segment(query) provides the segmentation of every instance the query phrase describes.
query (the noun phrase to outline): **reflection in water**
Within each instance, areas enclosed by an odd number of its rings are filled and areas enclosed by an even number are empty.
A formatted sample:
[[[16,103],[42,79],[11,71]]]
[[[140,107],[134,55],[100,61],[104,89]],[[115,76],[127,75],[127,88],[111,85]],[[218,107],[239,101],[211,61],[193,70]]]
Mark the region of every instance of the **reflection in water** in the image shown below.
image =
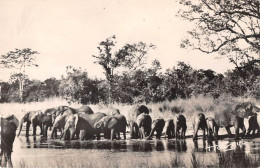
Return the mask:
[[[172,141],[168,140],[168,142],[166,146],[167,146],[167,150],[172,151],[181,152],[185,152],[187,151],[187,147],[186,140],[174,140]]]
[[[223,167],[228,166],[224,164],[231,161],[240,163],[241,161],[246,162],[251,158],[259,158],[260,148],[260,138],[251,140],[243,140],[237,145],[235,141],[231,140],[207,141],[200,140],[194,141],[191,139],[179,140],[169,139],[163,140],[116,140],[112,141],[108,140],[79,141],[79,140],[68,141],[54,140],[43,138],[39,136],[35,137],[31,136],[27,138],[23,137],[17,138],[14,145],[14,152],[13,154],[16,167],[19,167],[21,160],[25,160],[29,167],[35,167],[42,158],[48,160],[48,164],[52,162],[54,165],[48,165],[51,167],[61,167],[64,165],[56,165],[58,156],[59,159],[64,158],[70,159],[69,163],[77,163],[87,159],[88,163],[90,159],[89,153],[93,154],[92,159],[103,158],[107,158],[106,162],[115,161],[123,161],[113,166],[118,167],[141,167],[138,165],[134,165],[133,160],[136,160],[143,163],[143,168],[147,162],[151,163],[151,167],[162,167],[171,165],[172,162],[176,160],[182,162],[191,162],[192,159],[197,159],[198,163],[204,163],[207,165],[213,165],[217,163]],[[167,165],[161,165],[161,160],[167,160]],[[103,161],[101,167],[107,166],[111,168],[111,164],[103,165]],[[187,165],[186,167],[192,167],[192,165]],[[129,165],[123,165],[129,162]],[[46,164],[43,160],[42,164]],[[47,165],[41,167],[48,167]],[[33,164],[30,164],[32,160]]]
[[[243,150],[249,154],[260,154],[260,143],[259,139],[255,141],[250,142],[244,141],[240,141],[238,145],[235,141],[229,140],[230,141],[206,140],[194,140],[196,141],[189,140],[189,147],[188,149],[186,140],[149,140],[151,141],[143,140],[124,140],[116,141],[104,140],[96,141],[98,140],[90,141],[80,141],[78,140],[72,141],[52,140],[45,137],[40,137],[33,136],[24,138],[19,138],[20,143],[22,144],[22,148],[26,147],[27,148],[44,148],[67,149],[89,149],[108,150],[119,151],[140,152],[163,151],[186,152],[189,150],[196,152],[208,152],[231,151],[237,149]],[[193,142],[194,146],[190,145]]]

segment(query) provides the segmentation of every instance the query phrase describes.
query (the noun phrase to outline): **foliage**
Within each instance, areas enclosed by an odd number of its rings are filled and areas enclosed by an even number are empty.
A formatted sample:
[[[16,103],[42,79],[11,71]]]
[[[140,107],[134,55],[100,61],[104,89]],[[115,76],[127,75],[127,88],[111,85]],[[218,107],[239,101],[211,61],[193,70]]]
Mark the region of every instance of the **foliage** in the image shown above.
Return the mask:
[[[98,103],[100,98],[99,94],[100,94],[99,90],[98,85],[101,82],[95,79],[93,80],[89,78],[87,72],[81,69],[82,68],[77,69],[70,66],[67,66],[67,77],[63,78],[61,81],[59,88],[60,95],[64,98],[70,102],[76,102],[84,104],[91,103]]]
[[[112,36],[103,41],[100,42],[98,47],[99,53],[99,55],[95,56],[94,54],[93,57],[97,59],[95,63],[97,63],[102,66],[102,67],[105,71],[106,78],[108,82],[109,86],[109,103],[113,102],[112,96],[114,81],[115,70],[120,67],[129,68],[127,69],[135,70],[139,67],[147,63],[145,58],[148,53],[149,49],[156,47],[152,44],[148,45],[147,44],[142,42],[131,44],[127,44],[117,51],[113,51],[116,43],[116,37]]]
[[[19,94],[20,100],[22,103],[23,99],[24,83],[25,79],[26,81],[26,76],[25,71],[26,67],[34,66],[38,67],[37,63],[36,65],[35,62],[35,54],[39,54],[38,53],[37,51],[34,51],[29,48],[25,48],[23,49],[15,49],[15,51],[10,51],[5,55],[1,55],[0,60],[0,67],[5,68],[15,69],[19,71],[15,73],[15,74],[11,76],[11,80],[15,80],[15,79],[19,81]]]
[[[196,24],[195,28],[188,32],[190,36],[182,42],[182,48],[187,45],[206,53],[218,52],[222,55],[229,56],[232,62],[238,66],[239,66],[239,61],[242,65],[246,61],[253,60],[256,55],[259,60],[260,46],[260,27],[259,23],[260,19],[260,11],[259,13],[260,3],[258,0],[239,0],[241,1],[233,0],[200,0],[196,1],[184,0],[179,1],[183,6],[182,10],[179,11],[179,15],[183,18]]]
[[[203,95],[210,96],[215,99],[224,94],[237,97],[242,96],[260,98],[260,77],[260,66],[256,64],[252,66],[247,66],[241,70],[236,69],[230,70],[224,74],[219,74],[209,69],[205,70],[201,69],[196,70],[189,65],[183,62],[179,62],[176,67],[167,70],[163,73],[161,73],[159,68],[153,64],[149,67],[145,69],[137,69],[137,70],[114,75],[114,80],[111,92],[114,102],[128,104],[132,104],[142,102],[150,103],[151,102],[157,102],[170,101],[181,98],[186,99],[195,96]],[[47,79],[43,81],[32,80],[26,79],[23,98],[26,102],[37,101],[43,101],[48,98],[61,96],[71,102],[75,102],[84,104],[109,103],[109,84],[106,80],[89,78],[87,72],[79,68],[75,68],[68,66],[67,69],[67,75],[60,80],[53,78]],[[5,82],[0,83],[2,95],[1,102],[15,102],[19,101],[19,89],[18,91],[19,82],[16,78],[12,77],[9,83]]]

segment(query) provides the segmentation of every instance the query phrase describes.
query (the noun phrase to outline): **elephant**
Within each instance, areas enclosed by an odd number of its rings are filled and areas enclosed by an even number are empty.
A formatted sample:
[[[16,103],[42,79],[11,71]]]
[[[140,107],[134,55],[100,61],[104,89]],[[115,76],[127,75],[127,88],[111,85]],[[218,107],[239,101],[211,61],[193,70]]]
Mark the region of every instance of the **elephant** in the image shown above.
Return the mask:
[[[174,137],[175,137],[175,133],[174,132],[175,128],[174,121],[173,119],[169,119],[165,121],[165,140],[166,138],[170,139]]]
[[[44,115],[51,115],[52,117],[52,121],[54,125],[54,122],[57,116],[62,115],[60,114],[64,114],[62,113],[70,108],[71,107],[65,106],[58,106],[58,107],[46,109],[44,112]]]
[[[148,114],[149,114],[149,109],[144,105],[140,105],[142,106],[136,106],[131,109],[128,113],[128,124],[130,128],[130,138],[133,139],[137,138],[137,136],[136,136],[139,132],[138,128],[137,130],[136,127],[136,120],[138,116],[139,115],[143,113]]]
[[[207,131],[208,140],[212,140],[213,138],[213,134],[216,140],[218,137],[218,132],[219,128],[215,121],[212,117],[208,117],[207,119],[206,117]]]
[[[62,115],[63,115],[64,112],[69,110],[74,114],[81,112],[88,114],[92,114],[94,113],[92,109],[88,106],[86,105],[85,105],[81,106],[82,107],[76,109],[66,106],[61,106],[54,108],[52,108],[45,110],[44,114],[47,115],[47,114],[51,114],[52,116],[52,121],[54,122],[57,116]]]
[[[19,124],[19,122],[17,118],[13,115],[7,116],[9,117],[3,118],[1,116],[1,142],[0,161],[0,166],[3,167],[7,167],[7,163],[9,167],[13,167],[11,158],[11,154],[13,151],[13,143],[15,139],[16,134],[16,130]]]
[[[58,107],[58,111],[54,111],[56,112],[52,113],[52,121],[55,117],[55,121],[54,119],[53,123],[53,127],[54,127],[51,134],[51,138],[54,138],[54,134],[56,138],[57,136],[56,130],[58,129],[63,130],[66,123],[69,117],[75,114],[80,114],[78,113],[87,114],[92,114],[94,113],[92,109],[88,106],[85,105],[77,109],[75,109],[70,107],[64,106],[59,106],[64,108],[61,110]],[[63,111],[62,110],[66,109],[67,110]],[[55,116],[54,118],[53,115]]]
[[[165,122],[163,118],[160,118],[153,120],[152,125],[152,129],[148,137],[147,138],[147,139],[151,139],[155,131],[156,131],[156,139],[160,139],[161,135],[163,131],[164,125],[165,127]]]
[[[101,128],[103,129],[106,128],[110,130],[111,130],[110,139],[112,140],[116,137],[116,133],[118,135],[118,139],[120,139],[120,132],[122,132],[125,140],[126,138],[126,129],[127,123],[126,119],[124,115],[118,114],[119,115],[110,116],[106,116],[104,117],[94,124],[94,127],[98,129]]]
[[[43,131],[43,137],[47,137],[48,128],[52,127],[53,125],[52,120],[52,116],[50,115],[44,115],[43,118],[41,118],[42,127]]]
[[[23,124],[24,123],[26,122],[26,137],[30,136],[29,135],[29,131],[30,125],[31,123],[33,127],[33,136],[37,135],[36,134],[36,127],[39,126],[41,130],[41,135],[43,134],[42,129],[42,125],[41,120],[44,116],[44,114],[40,110],[38,111],[30,111],[25,114],[22,118],[20,122],[19,131],[17,136],[19,136],[21,132]]]
[[[99,138],[100,140],[100,134],[102,131],[102,130],[95,127],[95,123],[101,119],[106,116],[106,114],[98,112],[97,113],[91,114],[81,113],[70,115],[66,121],[66,123],[62,135],[66,135],[67,131],[69,131],[70,137],[69,135],[69,139],[75,139],[75,134],[77,140],[78,136],[79,135],[80,140],[89,139],[93,139],[95,134],[98,140]],[[65,136],[61,136],[61,138],[65,138],[66,140]]]
[[[108,115],[110,116],[119,115],[120,113],[119,109],[114,108],[110,108],[112,109],[109,109]]]
[[[250,116],[255,114],[253,113],[259,111],[259,108],[254,105],[253,103],[249,102],[240,102],[235,104],[230,104],[226,103],[224,109],[224,110],[219,111],[214,114],[214,118],[218,127],[225,127],[228,134],[230,136],[232,135],[230,129],[230,127],[234,126],[235,128],[235,138],[233,139],[238,140],[239,138],[239,129],[243,129],[242,136],[244,136],[246,132],[246,129],[244,125],[244,118],[248,118]]]
[[[251,131],[253,131],[252,134],[253,135],[255,135],[256,130],[257,131],[256,135],[259,136],[260,134],[260,122],[259,124],[260,120],[260,114],[259,116],[256,112],[254,115],[250,116],[248,122],[249,126],[247,131],[247,135],[250,135]]]
[[[175,131],[175,136],[176,140],[179,138],[183,138],[183,139],[185,138],[185,134],[187,129],[186,118],[185,119],[184,115],[180,114],[176,114],[174,118],[175,129],[174,133]]]
[[[54,139],[54,134],[55,136],[56,139],[57,137],[57,129],[61,130],[61,134],[63,133],[64,127],[67,121],[70,117],[74,115],[74,114],[70,109],[70,108],[68,109],[61,114],[56,117],[54,122],[53,127],[51,134],[51,138]]]
[[[140,138],[142,139],[146,137],[150,134],[151,130],[152,119],[149,114],[141,113],[143,114],[138,115],[137,120],[136,118],[136,123],[138,127]]]
[[[206,135],[205,134],[207,129],[207,125],[205,115],[203,113],[199,113],[193,117],[193,132],[194,130],[193,136],[193,140],[196,140],[197,138],[198,130],[201,129],[202,129],[203,133],[203,137],[204,141],[206,139]]]

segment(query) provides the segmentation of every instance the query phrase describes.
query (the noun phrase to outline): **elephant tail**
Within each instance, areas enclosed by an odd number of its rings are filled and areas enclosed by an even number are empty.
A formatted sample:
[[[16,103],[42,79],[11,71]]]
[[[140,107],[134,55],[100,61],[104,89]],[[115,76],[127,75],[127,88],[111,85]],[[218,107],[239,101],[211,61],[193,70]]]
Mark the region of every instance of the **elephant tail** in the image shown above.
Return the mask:
[[[20,134],[23,126],[24,121],[24,117],[23,117],[20,122],[19,128],[19,132],[18,132],[17,136],[18,138]]]

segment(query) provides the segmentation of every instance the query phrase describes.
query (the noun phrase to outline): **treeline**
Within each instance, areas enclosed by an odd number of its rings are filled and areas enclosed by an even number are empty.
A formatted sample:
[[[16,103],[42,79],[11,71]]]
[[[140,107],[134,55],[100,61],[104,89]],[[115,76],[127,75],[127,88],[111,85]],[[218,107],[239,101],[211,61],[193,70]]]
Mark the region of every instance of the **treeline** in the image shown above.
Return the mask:
[[[108,103],[109,92],[113,102],[130,104],[138,102],[159,102],[167,100],[171,101],[178,98],[186,99],[194,95],[207,94],[217,98],[224,93],[233,96],[251,96],[256,98],[260,98],[260,67],[259,62],[250,62],[243,67],[232,70],[230,70],[224,74],[219,74],[209,69],[208,70],[200,69],[196,70],[189,65],[183,62],[179,62],[177,66],[167,70],[163,74],[161,71],[160,61],[155,60],[150,68],[143,68],[132,71],[123,72],[115,74],[111,86],[106,80],[94,78],[90,78],[85,70],[68,66],[66,72],[66,76],[62,76],[61,80],[50,78],[43,81],[26,79],[24,85],[23,98],[24,102],[43,101],[46,99],[53,97],[61,97],[70,102],[76,102],[86,104]],[[19,80],[11,80],[13,81],[0,83],[1,89],[1,102],[19,102]]]

